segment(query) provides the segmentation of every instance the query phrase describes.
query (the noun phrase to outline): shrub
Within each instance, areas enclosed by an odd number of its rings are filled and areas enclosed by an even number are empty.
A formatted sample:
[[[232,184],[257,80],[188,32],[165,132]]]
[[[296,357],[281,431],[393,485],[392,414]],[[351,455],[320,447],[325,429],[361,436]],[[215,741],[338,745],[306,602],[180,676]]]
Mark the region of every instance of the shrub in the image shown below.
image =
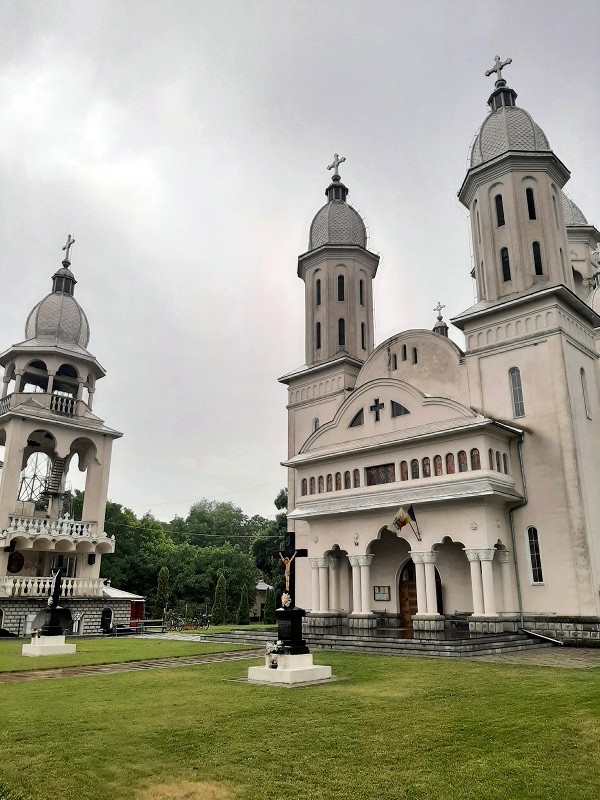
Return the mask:
[[[264,623],[269,624],[274,624],[276,621],[275,608],[276,610],[276,598],[274,589],[271,588],[266,591],[264,610]]]
[[[226,589],[226,583],[224,574],[219,572],[215,591],[215,595],[212,613],[212,623],[216,625],[225,624],[228,620],[227,598]]]
[[[169,572],[167,567],[163,566],[160,570],[158,576],[157,592],[153,615],[154,619],[159,619],[163,617],[168,603],[168,594]]]
[[[250,621],[250,613],[248,593],[247,586],[243,584],[241,594],[240,603],[238,607],[236,618],[236,624],[241,625],[248,625]]]

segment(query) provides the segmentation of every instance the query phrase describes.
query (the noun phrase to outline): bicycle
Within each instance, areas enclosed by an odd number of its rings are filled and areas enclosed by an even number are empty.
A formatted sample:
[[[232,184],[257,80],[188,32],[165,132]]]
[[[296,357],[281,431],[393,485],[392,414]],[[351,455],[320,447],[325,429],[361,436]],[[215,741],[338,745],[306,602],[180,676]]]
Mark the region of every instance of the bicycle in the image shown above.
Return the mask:
[[[192,621],[192,625],[197,629],[202,629],[207,630],[210,626],[210,615],[202,613],[195,617]]]
[[[182,631],[184,627],[185,623],[184,618],[176,614],[172,614],[166,618],[166,627],[168,632],[173,630],[178,631]]]

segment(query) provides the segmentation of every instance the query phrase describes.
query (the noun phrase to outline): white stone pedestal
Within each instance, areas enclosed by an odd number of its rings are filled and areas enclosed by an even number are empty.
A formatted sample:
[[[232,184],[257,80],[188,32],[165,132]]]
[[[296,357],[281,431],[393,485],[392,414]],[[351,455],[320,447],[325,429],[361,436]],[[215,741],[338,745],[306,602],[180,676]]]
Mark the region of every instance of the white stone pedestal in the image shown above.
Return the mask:
[[[72,654],[76,652],[76,644],[65,644],[65,636],[38,636],[32,638],[31,643],[22,645],[22,655],[27,656],[42,656],[53,655]]]
[[[265,661],[265,666],[257,667],[249,667],[248,672],[248,682],[282,684],[301,684],[323,681],[332,677],[332,668],[328,666],[313,665],[313,654],[301,654],[299,655],[278,655],[278,669],[268,667],[268,657]]]

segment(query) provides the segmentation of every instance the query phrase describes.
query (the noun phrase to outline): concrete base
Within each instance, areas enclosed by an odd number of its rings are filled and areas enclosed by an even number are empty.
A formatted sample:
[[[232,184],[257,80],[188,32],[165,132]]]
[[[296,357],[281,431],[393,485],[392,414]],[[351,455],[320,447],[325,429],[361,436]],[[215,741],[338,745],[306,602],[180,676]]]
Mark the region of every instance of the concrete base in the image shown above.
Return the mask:
[[[504,632],[504,622],[498,615],[492,616],[480,616],[472,615],[469,618],[469,631],[472,633],[483,633],[496,634]]]
[[[269,656],[265,661],[265,667],[249,667],[248,672],[248,682],[282,684],[289,684],[319,682],[332,677],[332,668],[328,666],[313,665],[313,654],[289,655],[277,655],[278,663],[277,669],[270,668],[267,661],[274,656]]]
[[[65,644],[65,636],[40,636],[36,637],[32,637],[31,643],[22,645],[22,656],[46,656],[51,655],[74,654],[76,651],[76,644]]]
[[[348,617],[349,628],[351,632],[364,631],[371,631],[376,629],[378,624],[377,617],[372,613],[368,613],[366,614],[350,614]]]
[[[419,614],[412,616],[412,618],[414,631],[444,631],[445,619],[442,615],[436,614]]]

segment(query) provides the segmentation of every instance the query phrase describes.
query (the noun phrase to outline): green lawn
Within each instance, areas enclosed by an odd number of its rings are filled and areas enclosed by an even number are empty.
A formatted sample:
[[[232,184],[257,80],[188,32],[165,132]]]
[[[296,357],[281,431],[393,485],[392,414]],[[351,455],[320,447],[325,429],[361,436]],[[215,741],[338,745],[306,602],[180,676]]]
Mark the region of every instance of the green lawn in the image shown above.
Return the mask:
[[[245,626],[228,624],[229,625],[210,626],[209,630],[186,628],[181,632],[188,634],[197,634],[209,636],[215,634],[229,633],[233,630],[238,631],[264,631],[273,641],[277,639],[277,625],[265,625],[262,623],[252,623]],[[176,631],[169,631],[170,634],[176,634]]]
[[[152,640],[133,638],[107,638],[89,639],[75,638],[66,640],[77,644],[77,652],[72,655],[33,657],[25,657],[21,655],[21,648],[24,640],[9,639],[0,641],[0,672],[53,668],[58,667],[81,666],[144,660],[150,658],[161,658],[196,655],[221,652],[236,649],[244,649],[244,645],[219,644],[196,642],[182,642],[166,640]]]
[[[600,783],[600,669],[566,669],[333,653],[318,653],[316,662],[332,664],[341,682],[294,690],[223,682],[244,675],[248,664],[235,662],[135,673],[1,685],[0,767],[7,788],[21,788],[27,800],[261,800],[300,797],[316,800],[435,800],[439,798],[454,800],[597,800]]]

